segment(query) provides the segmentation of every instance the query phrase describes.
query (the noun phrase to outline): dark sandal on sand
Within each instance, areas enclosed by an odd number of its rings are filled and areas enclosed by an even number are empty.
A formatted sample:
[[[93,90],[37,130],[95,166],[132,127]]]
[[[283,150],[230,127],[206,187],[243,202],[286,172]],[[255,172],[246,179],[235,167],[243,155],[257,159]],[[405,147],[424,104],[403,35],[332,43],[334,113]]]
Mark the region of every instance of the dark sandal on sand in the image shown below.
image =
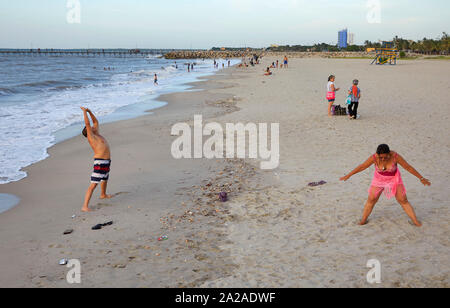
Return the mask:
[[[93,227],[92,226],[92,230],[99,230],[103,228],[104,227],[109,226],[113,224],[113,221],[109,221],[111,222],[108,222],[104,224],[99,224]]]

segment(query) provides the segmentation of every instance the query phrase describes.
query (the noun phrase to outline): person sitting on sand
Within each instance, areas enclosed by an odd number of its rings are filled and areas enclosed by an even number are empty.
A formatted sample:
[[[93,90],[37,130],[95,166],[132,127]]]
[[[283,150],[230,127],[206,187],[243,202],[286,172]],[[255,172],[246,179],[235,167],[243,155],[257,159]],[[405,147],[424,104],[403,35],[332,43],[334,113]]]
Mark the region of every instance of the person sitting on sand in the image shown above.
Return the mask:
[[[273,75],[272,74],[271,70],[270,72],[270,67],[267,67],[266,71],[264,75],[267,76]]]
[[[365,206],[362,219],[359,225],[364,225],[368,223],[368,219],[380,197],[383,191],[386,197],[390,199],[395,196],[398,202],[402,207],[406,213],[411,219],[411,223],[419,227],[423,225],[418,220],[414,211],[406,196],[406,190],[404,186],[398,165],[399,164],[406,170],[418,178],[424,186],[431,186],[430,181],[424,177],[410,165],[398,153],[391,151],[388,145],[384,144],[378,147],[377,152],[364,163],[347,175],[339,179],[342,181],[347,181],[354,175],[359,173],[365,170],[374,164],[375,166],[375,172],[373,180],[369,190],[369,196]]]
[[[336,96],[336,92],[340,90],[340,88],[335,88],[335,77],[336,76],[332,75],[328,77],[327,92],[327,97],[326,97],[328,101],[328,116],[331,117],[332,115],[332,111],[331,111],[333,103],[335,102]]]
[[[101,183],[101,199],[109,199],[113,197],[106,194],[107,186],[110,171],[111,159],[110,148],[106,139],[99,134],[99,123],[94,114],[88,109],[83,107],[79,107],[83,110],[84,115],[85,127],[82,133],[87,139],[94,152],[94,169],[91,178],[91,184],[86,192],[85,199],[82,209],[83,212],[90,212],[89,203],[93,193],[99,183]],[[88,115],[88,112],[92,119],[93,125],[92,128],[90,122]]]

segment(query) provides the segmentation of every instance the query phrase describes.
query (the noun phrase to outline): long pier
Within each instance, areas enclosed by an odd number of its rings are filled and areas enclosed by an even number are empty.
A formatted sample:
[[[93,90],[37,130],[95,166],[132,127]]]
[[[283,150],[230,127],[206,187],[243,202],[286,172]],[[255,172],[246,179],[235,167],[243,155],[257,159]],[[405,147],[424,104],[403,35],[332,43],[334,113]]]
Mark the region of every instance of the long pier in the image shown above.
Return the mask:
[[[55,50],[47,49],[43,50],[39,49],[21,50],[13,50],[9,49],[7,50],[0,50],[0,55],[13,56],[52,56],[56,57],[67,56],[99,57],[146,57],[152,55],[163,55],[169,51],[167,50]]]

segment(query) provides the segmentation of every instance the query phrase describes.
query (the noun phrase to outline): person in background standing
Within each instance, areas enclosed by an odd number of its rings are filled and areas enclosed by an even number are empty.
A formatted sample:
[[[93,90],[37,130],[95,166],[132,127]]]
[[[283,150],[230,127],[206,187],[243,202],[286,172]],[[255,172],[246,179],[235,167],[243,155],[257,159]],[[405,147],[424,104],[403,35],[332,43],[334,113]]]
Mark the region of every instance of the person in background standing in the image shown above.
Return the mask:
[[[328,101],[328,116],[331,117],[332,117],[332,111],[331,111],[333,103],[335,102],[336,96],[336,92],[340,90],[339,88],[335,88],[335,77],[336,76],[332,75],[328,77],[327,91],[327,95],[326,97]]]
[[[361,92],[359,88],[358,87],[359,81],[355,79],[352,86],[349,91],[349,95],[351,96],[351,103],[348,107],[349,115],[350,119],[357,119],[357,112],[359,104],[359,100],[361,97]]]

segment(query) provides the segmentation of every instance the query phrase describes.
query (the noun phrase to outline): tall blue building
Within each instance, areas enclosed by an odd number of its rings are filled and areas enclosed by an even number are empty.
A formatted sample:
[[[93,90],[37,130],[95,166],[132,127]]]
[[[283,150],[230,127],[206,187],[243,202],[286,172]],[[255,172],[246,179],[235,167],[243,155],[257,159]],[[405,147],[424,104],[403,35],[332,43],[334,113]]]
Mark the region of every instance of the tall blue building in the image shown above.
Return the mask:
[[[348,31],[349,30],[345,29],[341,31],[339,31],[338,36],[338,47],[341,48],[347,48],[348,44],[347,45],[348,39]]]

